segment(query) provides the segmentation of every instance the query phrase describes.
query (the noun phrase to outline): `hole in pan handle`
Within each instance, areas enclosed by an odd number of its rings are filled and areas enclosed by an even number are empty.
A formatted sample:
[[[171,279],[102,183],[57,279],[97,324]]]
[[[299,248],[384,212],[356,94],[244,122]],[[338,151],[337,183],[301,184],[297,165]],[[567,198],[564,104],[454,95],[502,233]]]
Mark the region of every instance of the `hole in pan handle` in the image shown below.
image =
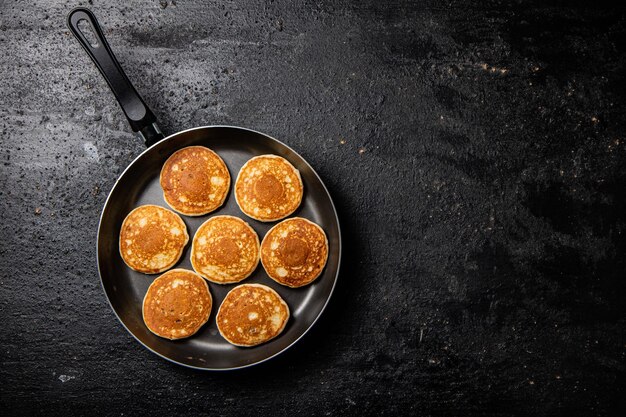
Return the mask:
[[[164,137],[156,123],[156,118],[133,86],[121,67],[110,48],[94,15],[89,9],[80,7],[74,9],[68,14],[67,21],[68,27],[93,61],[108,84],[125,114],[131,127],[134,132],[140,132],[145,141],[146,146],[150,146]],[[85,27],[90,27],[92,33],[84,33]]]

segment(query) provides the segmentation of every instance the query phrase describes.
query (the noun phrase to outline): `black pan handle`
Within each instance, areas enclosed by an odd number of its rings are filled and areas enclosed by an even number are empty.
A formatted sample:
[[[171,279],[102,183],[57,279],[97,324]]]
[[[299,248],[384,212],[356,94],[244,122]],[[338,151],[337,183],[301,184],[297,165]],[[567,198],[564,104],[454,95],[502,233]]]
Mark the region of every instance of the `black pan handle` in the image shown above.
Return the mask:
[[[131,127],[134,132],[140,132],[145,141],[147,147],[164,138],[156,123],[156,118],[135,89],[121,67],[110,48],[94,15],[89,9],[80,7],[72,10],[67,16],[67,25],[104,77],[126,116]],[[84,27],[86,22],[90,28],[81,29],[80,25]],[[90,30],[92,34],[85,35],[84,30]]]

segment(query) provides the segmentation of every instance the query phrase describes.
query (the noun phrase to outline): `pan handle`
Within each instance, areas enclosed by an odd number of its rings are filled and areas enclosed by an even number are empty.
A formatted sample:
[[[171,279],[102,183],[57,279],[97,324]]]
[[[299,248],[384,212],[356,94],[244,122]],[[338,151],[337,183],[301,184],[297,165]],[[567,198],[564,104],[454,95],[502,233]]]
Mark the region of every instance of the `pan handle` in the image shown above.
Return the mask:
[[[94,15],[89,9],[80,7],[74,9],[68,14],[67,25],[104,77],[126,116],[131,127],[134,132],[140,132],[145,141],[147,147],[164,138],[156,123],[156,118],[135,89],[121,67],[110,48]]]

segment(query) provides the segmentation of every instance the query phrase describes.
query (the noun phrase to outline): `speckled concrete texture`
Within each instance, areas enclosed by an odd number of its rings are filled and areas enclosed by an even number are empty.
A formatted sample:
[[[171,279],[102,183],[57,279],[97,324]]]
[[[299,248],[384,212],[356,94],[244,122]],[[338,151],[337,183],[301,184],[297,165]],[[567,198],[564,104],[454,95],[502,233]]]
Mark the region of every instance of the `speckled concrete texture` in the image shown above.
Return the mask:
[[[0,402],[4,415],[182,415],[619,415],[623,412],[626,371],[626,8],[604,8],[599,2],[491,1],[158,1],[7,1],[0,2],[0,243],[0,303],[3,321],[0,331]],[[315,167],[336,201],[344,234],[345,253],[339,284],[327,311],[312,331],[287,353],[258,367],[231,373],[201,373],[172,365],[142,348],[118,323],[101,290],[94,254],[98,218],[107,194],[123,169],[144,147],[131,131],[101,76],[64,25],[68,11],[78,5],[88,5],[97,16],[116,55],[167,133],[205,124],[237,124],[267,133],[291,145]]]

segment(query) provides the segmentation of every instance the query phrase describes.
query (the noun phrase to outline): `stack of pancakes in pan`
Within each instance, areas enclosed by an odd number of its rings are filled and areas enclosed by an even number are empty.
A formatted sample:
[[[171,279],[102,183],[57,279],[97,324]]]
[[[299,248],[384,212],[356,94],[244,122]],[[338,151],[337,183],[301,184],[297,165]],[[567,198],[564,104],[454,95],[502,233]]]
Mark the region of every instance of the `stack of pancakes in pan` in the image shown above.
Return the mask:
[[[178,339],[193,336],[209,319],[214,304],[208,283],[222,285],[239,283],[254,273],[260,261],[269,278],[285,287],[285,291],[310,284],[319,277],[326,264],[328,256],[328,241],[322,228],[311,221],[300,217],[285,218],[295,212],[303,198],[303,183],[298,170],[285,159],[275,155],[261,155],[248,160],[240,170],[234,185],[234,194],[238,206],[245,215],[260,222],[279,222],[270,229],[261,240],[253,227],[241,218],[227,215],[211,216],[199,227],[192,239],[190,260],[194,271],[183,269],[169,269],[178,263],[189,240],[186,224],[180,216],[201,216],[209,214],[223,205],[229,193],[231,182],[229,171],[221,157],[207,147],[191,146],[177,151],[168,158],[161,170],[160,181],[166,203],[172,210],[156,205],[139,206],[129,213],[122,224],[119,244],[121,257],[130,269],[147,274],[162,274],[149,286],[142,305],[144,323],[150,331],[163,338]],[[277,291],[265,285],[244,283],[231,288],[219,307],[216,318],[219,333],[231,344],[239,346],[255,346],[277,337],[284,329],[290,317],[289,307]]]

